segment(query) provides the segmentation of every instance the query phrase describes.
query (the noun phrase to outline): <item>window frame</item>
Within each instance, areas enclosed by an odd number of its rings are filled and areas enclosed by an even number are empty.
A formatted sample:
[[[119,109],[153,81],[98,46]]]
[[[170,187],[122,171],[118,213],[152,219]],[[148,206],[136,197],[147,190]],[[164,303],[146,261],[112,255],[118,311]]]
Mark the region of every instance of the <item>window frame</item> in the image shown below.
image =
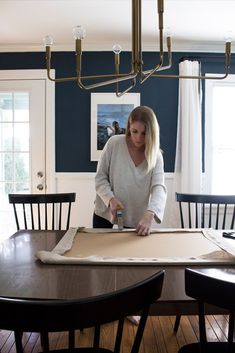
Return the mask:
[[[213,88],[217,86],[227,86],[232,84],[235,88],[235,74],[230,74],[227,78],[222,80],[216,79],[205,80],[205,121],[205,136],[204,134],[205,142],[205,148],[204,155],[205,159],[204,166],[203,189],[203,193],[211,193],[212,191],[211,187],[212,173],[212,156],[213,152],[212,143],[212,136],[213,114],[212,107],[213,92]],[[213,74],[207,73],[206,76],[214,77],[217,76],[218,78],[218,74]],[[220,76],[223,77],[223,75]]]

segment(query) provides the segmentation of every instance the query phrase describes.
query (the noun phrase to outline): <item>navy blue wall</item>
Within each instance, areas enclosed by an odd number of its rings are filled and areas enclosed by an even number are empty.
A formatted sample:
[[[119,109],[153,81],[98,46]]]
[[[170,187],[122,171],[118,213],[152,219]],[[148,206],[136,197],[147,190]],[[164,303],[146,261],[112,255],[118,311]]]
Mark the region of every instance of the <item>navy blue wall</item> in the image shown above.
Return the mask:
[[[90,162],[90,96],[91,92],[112,92],[116,89],[113,85],[90,91],[85,91],[78,88],[75,82],[69,82],[65,83],[57,83],[55,89],[55,117],[56,127],[55,131],[56,147],[56,172],[94,172],[96,169],[96,162]],[[161,147],[164,152],[165,172],[173,172],[174,167],[177,121],[178,87],[178,79],[172,79],[150,78],[142,85],[138,84],[132,92],[140,92],[141,96],[141,104],[151,107],[156,113],[160,127],[161,139]],[[0,69],[45,69],[45,57],[44,53],[0,53]],[[83,75],[106,73],[113,73],[113,54],[105,52],[87,52],[83,54]],[[56,52],[52,54],[52,68],[56,70],[56,77],[71,76],[75,76],[75,57],[73,52]],[[224,54],[217,55],[216,59],[210,59],[209,53],[206,60],[202,59],[202,72],[222,73],[224,66]],[[157,64],[159,58],[156,53],[144,53],[143,59],[145,64],[145,69],[151,68]],[[173,53],[173,66],[171,70],[167,70],[167,73],[178,73],[178,65],[180,60],[189,54],[185,53]],[[121,57],[122,65],[121,70],[128,73],[130,69],[130,53],[122,53]],[[200,56],[200,53],[189,53],[190,56]],[[230,73],[235,73],[234,62],[233,57],[233,68]]]

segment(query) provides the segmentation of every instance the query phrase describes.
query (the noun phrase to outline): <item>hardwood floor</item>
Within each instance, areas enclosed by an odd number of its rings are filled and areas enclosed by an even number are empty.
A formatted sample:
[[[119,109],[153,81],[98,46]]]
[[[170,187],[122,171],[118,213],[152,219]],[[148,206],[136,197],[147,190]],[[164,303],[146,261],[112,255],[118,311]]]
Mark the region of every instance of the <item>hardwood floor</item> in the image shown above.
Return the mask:
[[[198,341],[198,325],[196,316],[182,316],[178,333],[174,335],[173,328],[175,317],[167,316],[156,317],[155,315],[148,318],[140,351],[139,353],[177,353],[179,348],[183,345],[189,343]],[[215,316],[207,316],[207,326],[208,340],[217,341],[225,341],[226,337],[228,322],[226,316],[219,315]],[[38,334],[34,333],[24,333],[23,338],[25,353],[37,353],[41,351],[40,338]],[[15,353],[14,336],[12,332],[0,330],[0,353]],[[122,349],[121,353],[129,353],[133,335],[137,327],[126,319],[125,325]],[[109,348],[113,348],[114,334],[117,325],[114,322],[113,324],[105,325],[102,330],[101,342],[102,346]],[[50,349],[67,348],[67,333],[50,333]],[[76,337],[76,346],[84,346],[89,345],[92,340],[92,329],[88,329],[81,332],[77,332]]]

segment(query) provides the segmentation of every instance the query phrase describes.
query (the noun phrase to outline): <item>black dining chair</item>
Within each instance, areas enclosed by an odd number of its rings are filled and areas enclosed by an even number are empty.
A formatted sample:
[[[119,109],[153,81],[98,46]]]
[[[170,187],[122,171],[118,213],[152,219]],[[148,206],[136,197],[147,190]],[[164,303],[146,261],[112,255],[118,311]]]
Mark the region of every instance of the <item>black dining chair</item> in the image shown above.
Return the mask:
[[[14,212],[17,230],[23,229],[42,230],[68,230],[70,222],[71,208],[72,203],[75,202],[76,197],[76,193],[58,193],[54,194],[8,194],[9,203],[13,205]],[[48,339],[41,332],[41,341],[43,346]],[[70,340],[74,340],[74,332],[69,332]],[[17,335],[20,335],[19,330]],[[21,336],[22,338],[22,331]]]
[[[182,228],[203,228],[226,229],[234,229],[235,223],[235,195],[218,195],[196,194],[190,194],[176,193],[176,200],[179,204],[180,218]]]
[[[233,341],[234,323],[235,303],[235,270],[217,269],[198,270],[190,269],[185,269],[185,290],[187,295],[197,300],[198,304],[199,326],[199,342],[187,344],[180,348],[179,353],[230,353],[235,352],[235,344]],[[226,310],[229,316],[228,337],[226,342],[214,341],[207,342],[205,319],[205,305],[207,304],[213,305]]]
[[[124,322],[125,317],[131,315],[138,313],[140,314],[140,320],[132,346],[131,353],[138,353],[150,307],[154,303],[160,298],[164,279],[164,271],[161,270],[139,282],[128,287],[109,293],[93,297],[85,298],[77,300],[44,300],[20,299],[0,297],[0,328],[13,331],[15,334],[16,352],[23,353],[22,338],[22,332],[40,332],[43,337],[43,352],[67,353],[71,352],[84,353],[118,353],[120,352]],[[70,340],[68,349],[58,350],[50,350],[48,336],[48,332],[63,332],[68,331],[73,332],[78,329],[85,329],[94,327],[93,346],[74,349],[75,343]],[[114,321],[118,321],[115,343],[112,350],[100,348],[100,334],[101,326]]]
[[[235,195],[218,195],[196,194],[192,194],[176,193],[176,200],[179,204],[180,220],[182,228],[203,228],[226,229],[234,229],[235,225]],[[177,314],[174,326],[174,332],[177,332],[179,325],[181,316]]]
[[[71,211],[71,204],[75,201],[76,197],[76,193],[58,193],[54,194],[8,194],[9,203],[13,204],[15,218],[17,230],[23,229],[42,230],[40,229],[49,230],[60,230],[69,228]]]

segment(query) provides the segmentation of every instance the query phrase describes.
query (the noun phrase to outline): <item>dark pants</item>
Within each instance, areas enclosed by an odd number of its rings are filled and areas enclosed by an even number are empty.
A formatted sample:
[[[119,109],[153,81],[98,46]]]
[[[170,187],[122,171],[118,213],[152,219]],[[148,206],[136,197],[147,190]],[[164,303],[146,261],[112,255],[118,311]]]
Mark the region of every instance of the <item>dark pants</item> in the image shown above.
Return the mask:
[[[113,228],[113,224],[107,220],[102,217],[99,216],[94,213],[93,216],[93,228]]]

